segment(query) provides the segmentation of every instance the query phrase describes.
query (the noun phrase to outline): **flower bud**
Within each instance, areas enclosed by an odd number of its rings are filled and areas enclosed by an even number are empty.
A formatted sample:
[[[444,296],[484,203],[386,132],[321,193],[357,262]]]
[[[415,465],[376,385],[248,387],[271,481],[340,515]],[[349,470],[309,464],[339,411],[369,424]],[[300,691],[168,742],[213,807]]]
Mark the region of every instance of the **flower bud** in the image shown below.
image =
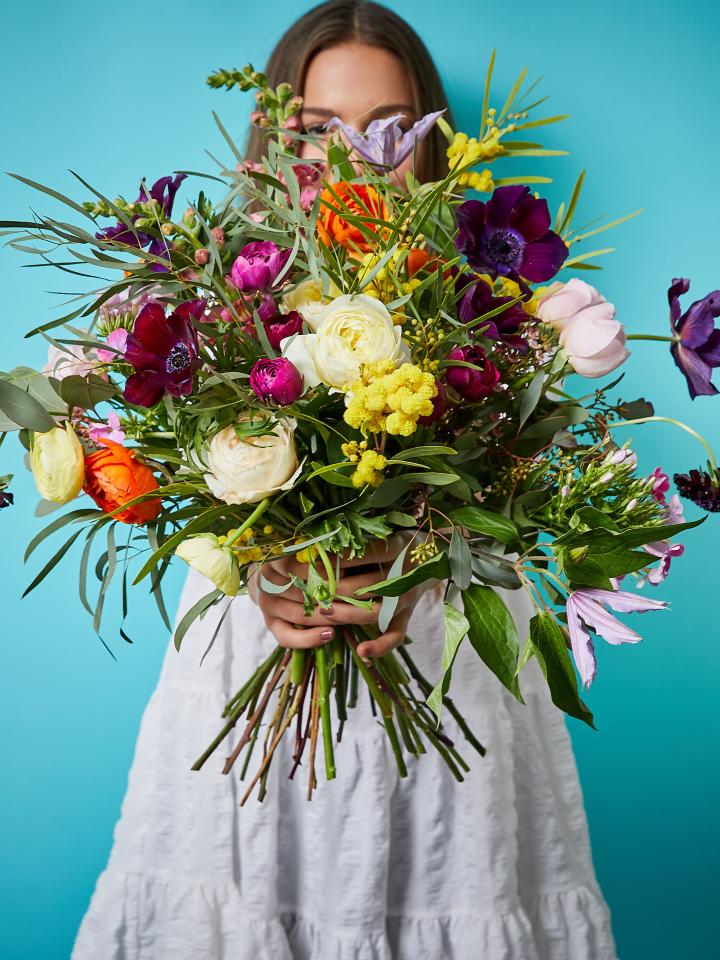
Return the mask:
[[[190,227],[194,226],[195,220],[195,214],[192,208],[188,207],[183,215],[183,222],[186,226]]]
[[[452,387],[465,399],[474,402],[478,402],[491,395],[500,379],[500,372],[494,364],[486,359],[486,354],[484,348],[473,346],[454,348],[448,355],[447,360],[458,360],[474,364],[477,369],[461,366],[451,366],[446,369],[446,382]]]
[[[174,552],[192,567],[212,581],[218,589],[228,596],[234,596],[238,593],[240,584],[240,573],[231,548],[220,545],[216,535],[209,533],[191,537],[181,542]]]
[[[230,279],[237,289],[245,292],[267,290],[275,283],[278,275],[285,265],[290,255],[290,250],[280,250],[275,243],[268,241],[254,241],[247,244],[241,249],[232,266]]]
[[[175,228],[173,223],[166,222],[161,225],[161,231],[164,236],[168,236],[172,234]]]
[[[45,500],[63,504],[74,498],[82,488],[84,480],[84,456],[83,449],[69,421],[63,427],[56,427],[45,433],[34,433],[30,458],[30,464],[38,491]]]
[[[206,248],[200,248],[195,251],[194,258],[195,263],[200,266],[204,266],[209,262],[210,258],[210,251]]]
[[[258,360],[253,367],[250,376],[250,385],[258,398],[265,402],[271,401],[282,406],[289,405],[296,401],[303,391],[303,377],[291,361],[282,357],[272,359],[266,358]]]
[[[211,231],[211,235],[212,235],[218,249],[221,249],[225,242],[225,233],[222,227],[214,227]]]

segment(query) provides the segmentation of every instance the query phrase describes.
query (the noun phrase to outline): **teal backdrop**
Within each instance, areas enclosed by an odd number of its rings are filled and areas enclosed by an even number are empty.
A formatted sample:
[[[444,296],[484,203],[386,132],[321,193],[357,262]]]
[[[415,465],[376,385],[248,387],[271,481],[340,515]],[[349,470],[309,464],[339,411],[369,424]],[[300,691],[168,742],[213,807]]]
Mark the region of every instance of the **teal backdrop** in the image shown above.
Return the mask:
[[[571,114],[571,120],[545,131],[547,146],[570,149],[570,155],[544,165],[557,179],[547,192],[553,206],[567,193],[581,168],[589,171],[578,220],[646,210],[596,244],[617,248],[593,277],[631,332],[668,333],[666,289],[673,275],[689,275],[696,298],[720,285],[717,97],[720,7],[711,2],[556,2],[542,5],[520,0],[508,6],[453,0],[441,5],[407,0],[389,5],[413,23],[437,60],[461,128],[473,131],[479,115],[483,78],[490,51],[496,47],[498,100],[525,64],[549,96],[548,112]],[[78,924],[110,850],[143,709],[154,687],[169,639],[144,589],[134,595],[127,645],[111,628],[118,604],[108,610],[104,637],[117,659],[104,650],[76,596],[76,554],[25,601],[20,596],[41,562],[23,563],[23,547],[44,521],[34,517],[36,493],[14,438],[1,448],[0,472],[14,471],[16,506],[0,514],[2,607],[2,871],[0,955],[8,960],[60,960],[68,957]],[[599,880],[610,906],[621,960],[669,960],[716,955],[718,731],[718,516],[712,518],[685,536],[686,554],[674,562],[670,581],[652,594],[671,601],[672,611],[642,617],[643,644],[618,648],[598,643],[599,674],[587,698],[597,718],[597,733],[570,719]],[[38,3],[5,5],[0,43],[0,167],[51,185],[81,200],[87,196],[68,171],[73,169],[108,195],[134,196],[141,175],[151,180],[176,169],[213,169],[205,149],[224,158],[228,152],[210,116],[214,108],[237,139],[243,140],[249,103],[236,93],[213,92],[204,84],[207,73],[220,66],[261,65],[284,26],[310,4],[276,0],[270,5],[235,1],[213,6],[182,0],[161,4],[129,0],[117,6],[86,2]],[[45,343],[23,340],[23,332],[57,314],[65,292],[83,289],[83,279],[23,266],[28,256],[5,248],[0,251],[1,367],[44,363]],[[619,391],[622,398],[651,397],[659,413],[689,421],[720,450],[720,397],[691,400],[664,343],[636,343]],[[670,473],[701,464],[703,451],[692,438],[669,426],[630,427],[645,472],[660,464]],[[0,179],[0,218],[25,218],[31,207],[53,214],[58,206],[4,175]],[[176,602],[184,570],[175,569],[167,580],[169,606]]]

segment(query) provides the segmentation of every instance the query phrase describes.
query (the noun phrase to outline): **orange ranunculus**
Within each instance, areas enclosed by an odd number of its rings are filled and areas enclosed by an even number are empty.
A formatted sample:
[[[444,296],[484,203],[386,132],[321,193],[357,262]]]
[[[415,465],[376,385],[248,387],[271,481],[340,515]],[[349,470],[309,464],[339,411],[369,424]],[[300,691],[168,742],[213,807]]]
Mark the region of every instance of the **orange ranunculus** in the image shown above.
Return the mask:
[[[366,235],[368,229],[377,235],[381,228],[378,224],[370,223],[365,224],[365,233],[354,224],[348,222],[343,216],[348,212],[363,217],[387,220],[389,215],[387,206],[384,200],[372,186],[339,181],[324,189],[320,195],[320,209],[317,224],[317,233],[322,242],[329,247],[333,241],[352,251],[368,252],[375,246]]]
[[[109,513],[131,500],[143,494],[158,489],[158,484],[150,468],[136,459],[134,452],[104,437],[100,442],[104,448],[86,457],[84,491],[105,511]],[[160,498],[153,498],[136,504],[115,515],[115,519],[132,524],[143,524],[156,518],[161,508]]]

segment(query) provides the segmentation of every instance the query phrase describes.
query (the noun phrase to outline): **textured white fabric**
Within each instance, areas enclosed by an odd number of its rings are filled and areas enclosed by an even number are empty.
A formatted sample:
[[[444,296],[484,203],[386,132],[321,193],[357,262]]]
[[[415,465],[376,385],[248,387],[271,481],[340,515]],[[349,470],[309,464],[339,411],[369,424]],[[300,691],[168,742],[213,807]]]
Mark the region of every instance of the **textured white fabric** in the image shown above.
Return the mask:
[[[432,751],[418,760],[408,756],[409,778],[400,780],[383,732],[363,696],[348,723],[336,755],[338,778],[329,784],[322,779],[312,801],[307,803],[304,767],[295,781],[287,780],[289,751],[276,755],[265,802],[253,798],[240,809],[239,761],[228,776],[220,771],[239,731],[197,772],[189,768],[219,731],[221,708],[274,645],[252,600],[240,596],[191,627],[179,654],[170,642],[156,688],[144,712],[114,844],[77,935],[71,960],[617,960],[608,909],[595,878],[580,784],[563,715],[552,704],[538,664],[532,659],[520,676],[526,707],[513,699],[467,645],[459,651],[454,673],[452,696],[489,752],[483,759],[468,748],[461,750],[473,769],[463,784],[457,784]],[[442,610],[437,592],[423,596],[409,625],[414,659],[433,682],[437,678],[443,641]],[[499,591],[510,607],[524,638],[531,606],[523,593]],[[212,588],[206,579],[190,571],[177,616]],[[198,666],[223,608],[232,606],[204,663]],[[456,728],[447,718],[446,729],[452,737]]]

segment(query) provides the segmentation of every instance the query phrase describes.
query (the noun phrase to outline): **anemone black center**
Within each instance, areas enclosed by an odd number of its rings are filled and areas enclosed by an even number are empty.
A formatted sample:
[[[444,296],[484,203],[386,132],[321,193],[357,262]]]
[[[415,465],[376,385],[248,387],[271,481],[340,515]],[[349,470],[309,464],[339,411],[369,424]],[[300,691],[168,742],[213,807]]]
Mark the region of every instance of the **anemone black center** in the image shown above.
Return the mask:
[[[516,261],[521,251],[521,242],[515,233],[509,230],[497,230],[488,237],[487,242],[487,254],[492,261],[503,264],[509,264]]]
[[[166,361],[166,371],[171,374],[183,371],[190,365],[191,359],[189,349],[185,343],[177,343],[171,349],[168,354]]]

